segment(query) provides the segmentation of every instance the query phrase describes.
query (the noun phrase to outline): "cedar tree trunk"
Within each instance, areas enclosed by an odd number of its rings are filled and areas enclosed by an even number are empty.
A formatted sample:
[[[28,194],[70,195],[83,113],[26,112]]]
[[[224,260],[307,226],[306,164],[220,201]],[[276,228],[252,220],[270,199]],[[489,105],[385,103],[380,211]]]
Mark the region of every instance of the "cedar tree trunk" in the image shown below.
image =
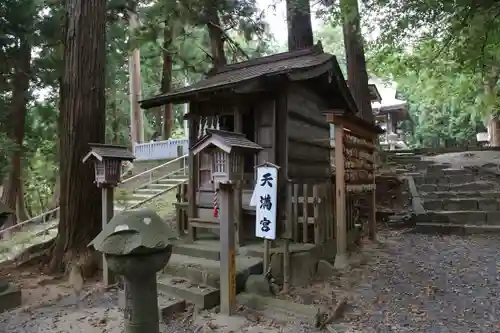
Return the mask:
[[[101,193],[94,183],[94,171],[92,163],[82,163],[82,159],[89,150],[88,142],[103,143],[105,136],[105,108],[106,18],[106,0],[66,0],[66,20],[64,44],[64,66],[61,86],[60,136],[60,220],[57,239],[53,251],[50,267],[53,271],[62,269],[65,260],[73,260],[75,256],[90,258],[87,245],[101,231]],[[87,261],[88,265],[84,271],[95,270],[94,264]]]
[[[212,58],[212,63],[214,68],[218,68],[227,64],[227,60],[225,55],[224,46],[224,34],[216,7],[210,6],[207,9],[207,27],[209,35],[211,48]]]
[[[348,84],[359,111],[359,115],[364,119],[373,123],[373,116],[368,85],[368,77],[366,67],[366,62],[360,25],[360,15],[357,0],[340,0],[343,20],[343,30],[347,64],[348,80]]]
[[[311,12],[309,0],[287,0],[286,3],[287,18],[288,34],[288,50],[291,51],[312,47],[314,43],[311,19]]]
[[[27,40],[21,40],[20,45],[17,51],[17,57],[14,62],[14,69],[12,99],[7,119],[10,129],[8,134],[10,141],[14,144],[15,148],[10,157],[11,161],[9,171],[3,185],[3,189],[1,201],[16,212],[17,219],[22,220],[28,219],[24,202],[24,195],[21,176],[22,172],[21,158],[22,156],[22,147],[25,131],[25,123],[30,77],[31,47]],[[16,217],[11,217],[4,226],[7,227],[16,223]]]
[[[164,30],[163,53],[162,79],[161,82],[161,93],[165,94],[171,91],[172,76],[173,62],[171,51],[169,50],[173,39],[173,32],[172,28],[168,27],[168,22],[167,22]],[[173,119],[172,104],[169,103],[161,107],[163,113],[161,118],[158,118],[158,120],[163,119],[161,131],[163,140],[167,140],[171,137],[172,133],[173,125]]]

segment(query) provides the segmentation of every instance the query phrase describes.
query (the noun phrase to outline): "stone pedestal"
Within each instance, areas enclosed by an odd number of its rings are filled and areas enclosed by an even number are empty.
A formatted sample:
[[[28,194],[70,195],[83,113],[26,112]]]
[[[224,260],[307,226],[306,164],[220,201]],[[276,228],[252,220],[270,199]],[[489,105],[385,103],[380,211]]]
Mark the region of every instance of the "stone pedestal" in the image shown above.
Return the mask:
[[[125,287],[124,293],[120,295],[119,303],[120,307],[124,307],[125,333],[140,333],[144,332],[153,333],[159,333],[159,316],[156,272],[160,271],[169,261],[172,249],[172,246],[168,246],[165,250],[149,254],[119,256],[107,255],[106,256],[110,270],[124,277]]]
[[[18,287],[8,283],[4,281],[0,281],[0,313],[17,307],[21,305],[21,292]]]

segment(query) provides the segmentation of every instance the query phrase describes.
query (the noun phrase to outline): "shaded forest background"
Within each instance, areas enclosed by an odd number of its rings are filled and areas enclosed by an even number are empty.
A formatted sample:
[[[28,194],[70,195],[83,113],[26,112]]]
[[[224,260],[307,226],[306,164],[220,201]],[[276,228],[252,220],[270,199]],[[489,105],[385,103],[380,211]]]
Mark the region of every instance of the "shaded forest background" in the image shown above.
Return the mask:
[[[183,138],[182,107],[167,107],[145,112],[138,131],[131,131],[131,114],[139,112],[136,100],[193,83],[202,78],[212,66],[241,61],[286,50],[291,45],[282,45],[275,40],[265,20],[265,13],[272,10],[278,0],[269,1],[269,7],[259,8],[255,0],[149,0],[2,0],[0,4],[0,178],[3,188],[1,201],[16,209],[19,220],[24,220],[60,205],[62,209],[54,266],[60,266],[64,252],[80,250],[100,227],[100,214],[82,211],[83,204],[95,206],[100,212],[100,196],[93,184],[92,168],[79,163],[89,141],[131,145],[131,137],[148,140],[157,132],[164,138]],[[311,12],[322,23],[314,32],[314,39],[321,40],[325,50],[335,54],[344,65],[346,78],[350,75],[345,51],[359,46],[367,61],[368,74],[395,81],[398,85],[398,98],[408,101],[413,125],[409,144],[429,146],[447,140],[461,145],[474,142],[476,132],[491,126],[493,144],[499,145],[498,122],[499,90],[500,4],[472,1],[442,1],[364,0],[359,5],[353,0],[332,1],[287,0],[288,18],[292,7],[298,20],[308,20]],[[356,20],[360,20],[363,38],[344,43],[344,37],[356,35]]]

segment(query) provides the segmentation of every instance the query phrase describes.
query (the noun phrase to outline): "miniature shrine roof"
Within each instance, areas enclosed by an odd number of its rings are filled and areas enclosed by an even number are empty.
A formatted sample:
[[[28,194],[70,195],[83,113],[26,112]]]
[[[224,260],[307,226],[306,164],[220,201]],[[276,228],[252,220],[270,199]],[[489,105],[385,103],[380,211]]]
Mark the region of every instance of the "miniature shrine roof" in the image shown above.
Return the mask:
[[[230,153],[233,148],[249,150],[261,150],[264,148],[254,142],[247,139],[244,134],[240,133],[232,132],[228,131],[211,129],[207,129],[206,132],[207,132],[203,137],[199,139],[197,143],[191,148],[193,153],[195,155],[205,148],[212,145],[216,146],[221,149],[228,153]]]
[[[90,156],[93,156],[99,160],[102,161],[103,158],[118,159],[123,160],[127,160],[131,161],[135,159],[135,156],[124,146],[112,145],[93,143],[89,144],[91,150],[83,159],[84,163]]]
[[[343,108],[355,114],[357,113],[356,105],[347,85],[335,56],[324,52],[320,42],[318,44],[310,48],[276,54],[247,61],[223,66],[216,70],[212,70],[205,79],[192,85],[174,90],[171,92],[141,101],[141,107],[146,109],[163,105],[169,103],[181,103],[194,101],[202,94],[241,89],[255,83],[259,83],[280,76],[284,76],[291,81],[305,81],[321,77],[325,80],[315,88],[325,99],[335,100],[339,103],[336,107]],[[271,86],[280,86],[275,84]]]

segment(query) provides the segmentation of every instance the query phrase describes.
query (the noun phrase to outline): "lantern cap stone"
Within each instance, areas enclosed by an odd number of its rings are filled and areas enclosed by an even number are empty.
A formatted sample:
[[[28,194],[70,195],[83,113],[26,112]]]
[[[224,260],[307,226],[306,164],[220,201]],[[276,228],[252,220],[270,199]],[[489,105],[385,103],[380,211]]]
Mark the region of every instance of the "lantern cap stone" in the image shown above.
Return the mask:
[[[127,161],[134,161],[135,157],[127,148],[126,146],[115,145],[95,143],[89,143],[90,148],[90,152],[83,158],[82,162],[85,162],[92,157],[102,162],[105,159],[115,159]]]
[[[110,221],[89,245],[94,247],[98,251],[106,254],[115,255],[144,254],[157,252],[172,246],[177,237],[176,232],[167,226],[158,214],[149,209],[142,209],[122,212],[114,217]]]

